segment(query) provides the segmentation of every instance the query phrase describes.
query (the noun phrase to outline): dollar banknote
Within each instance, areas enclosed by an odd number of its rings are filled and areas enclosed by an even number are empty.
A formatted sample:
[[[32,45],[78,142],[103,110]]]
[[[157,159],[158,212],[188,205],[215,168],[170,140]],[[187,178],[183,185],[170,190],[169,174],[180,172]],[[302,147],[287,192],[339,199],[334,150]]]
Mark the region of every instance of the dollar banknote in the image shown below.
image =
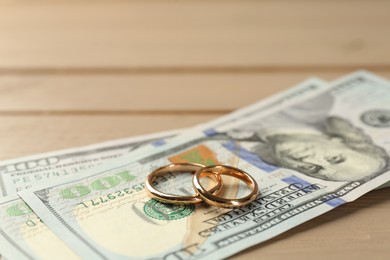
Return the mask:
[[[0,173],[1,179],[0,183],[2,195],[12,194],[0,199],[0,213],[1,217],[0,230],[0,252],[9,259],[79,259],[68,246],[57,237],[39,218],[26,204],[20,197],[15,194],[16,192],[30,187],[35,184],[42,183],[49,180],[80,173],[84,170],[92,168],[102,163],[119,157],[153,141],[160,142],[165,139],[180,133],[182,129],[168,131],[122,139],[64,150],[57,151],[9,160],[0,161]],[[47,250],[47,244],[50,244],[50,250]]]
[[[168,131],[116,140],[75,148],[57,151],[25,157],[0,161],[0,190],[2,196],[14,194],[17,192],[37,184],[46,182],[50,180],[79,173],[87,169],[92,168],[102,163],[119,157],[126,153],[136,150],[146,144],[155,142],[157,144],[165,139],[176,135],[182,131],[182,129]]]
[[[141,146],[147,146],[146,143],[150,143],[150,149],[163,146],[165,142],[164,138],[177,134],[178,130],[120,140],[83,147],[37,155],[2,162],[1,166],[3,177],[4,192],[11,193],[22,190],[40,182],[45,182],[51,179],[77,174],[86,169],[90,169],[104,162],[106,163],[136,150],[143,150]],[[0,244],[1,252],[10,259],[52,259],[56,254],[58,258],[72,259],[77,258],[62,241],[57,238],[53,233],[27,205],[21,198],[11,195],[0,199],[0,208],[3,220],[0,224]],[[312,78],[295,87],[254,104],[212,121],[206,124],[210,126],[219,126],[241,120],[254,114],[258,114],[267,109],[285,103],[294,102],[294,98],[311,94],[324,85],[322,81]],[[130,176],[121,175],[125,180],[131,180]],[[47,243],[54,250],[47,250]],[[126,159],[131,162],[131,157]]]
[[[211,259],[227,257],[255,244],[262,242],[347,202],[351,201],[390,180],[388,148],[389,150],[388,129],[390,125],[390,86],[386,81],[364,72],[359,72],[335,82],[329,86],[295,98],[293,102],[284,103],[238,121],[214,126],[206,124],[175,138],[163,147],[148,150],[148,154],[132,153],[131,157],[138,162],[129,162],[125,155],[110,164],[98,166],[82,176],[76,176],[18,193],[47,226],[82,258],[95,259]],[[197,206],[164,204],[149,198],[144,189],[144,181],[150,171],[160,166],[179,162],[190,162],[206,164],[225,164],[237,167],[251,174],[260,185],[260,193],[255,201],[241,208],[225,209],[204,205]],[[156,180],[157,187],[175,194],[192,194],[191,176],[168,174]],[[226,197],[241,196],[247,192],[244,185],[231,177],[224,183],[228,188],[225,193]]]

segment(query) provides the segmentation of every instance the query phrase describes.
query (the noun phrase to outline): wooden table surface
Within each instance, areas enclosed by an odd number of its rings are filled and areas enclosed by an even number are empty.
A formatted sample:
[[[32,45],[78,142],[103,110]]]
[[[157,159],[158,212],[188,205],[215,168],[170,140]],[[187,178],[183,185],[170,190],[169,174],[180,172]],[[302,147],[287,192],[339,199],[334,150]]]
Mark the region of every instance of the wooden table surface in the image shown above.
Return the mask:
[[[0,2],[0,160],[163,130],[185,127],[210,120],[287,88],[313,75],[329,81],[357,69],[366,69],[390,79],[390,1],[332,0],[324,1],[295,0],[252,1],[190,0],[184,1],[162,0],[141,1],[101,0],[9,0]],[[390,188],[371,192],[352,203],[347,204],[295,228],[272,240],[235,255],[230,259],[390,259]]]

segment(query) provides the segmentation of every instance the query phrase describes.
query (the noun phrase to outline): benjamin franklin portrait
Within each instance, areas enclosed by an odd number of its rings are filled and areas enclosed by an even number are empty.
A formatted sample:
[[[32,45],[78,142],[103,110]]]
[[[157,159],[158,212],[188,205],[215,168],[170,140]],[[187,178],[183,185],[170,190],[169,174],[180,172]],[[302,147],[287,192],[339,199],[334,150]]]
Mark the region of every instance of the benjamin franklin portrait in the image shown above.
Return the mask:
[[[269,164],[294,170],[312,177],[332,181],[352,181],[372,178],[386,170],[388,166],[389,157],[384,149],[374,144],[370,137],[364,133],[362,129],[355,126],[347,119],[339,116],[329,116],[328,112],[332,109],[333,100],[330,95],[324,94],[304,104],[300,104],[283,111],[261,118],[257,127],[252,124],[227,134],[237,140],[255,141],[256,145],[251,148],[252,152],[256,154],[264,161]]]

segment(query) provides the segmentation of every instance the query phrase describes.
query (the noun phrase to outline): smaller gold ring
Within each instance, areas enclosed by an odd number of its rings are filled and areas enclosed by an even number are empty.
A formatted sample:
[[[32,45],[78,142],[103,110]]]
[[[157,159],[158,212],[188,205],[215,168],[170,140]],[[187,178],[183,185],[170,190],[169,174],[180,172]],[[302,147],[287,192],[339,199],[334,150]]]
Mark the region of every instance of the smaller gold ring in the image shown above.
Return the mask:
[[[234,167],[222,165],[214,165],[199,169],[193,176],[193,184],[194,188],[203,200],[207,203],[214,206],[226,208],[231,208],[240,207],[245,205],[253,201],[257,196],[259,191],[257,182],[254,179],[254,178],[244,171]],[[207,191],[200,183],[200,179],[204,177],[216,173],[223,175],[231,176],[241,180],[247,184],[252,190],[251,193],[241,198],[230,199],[217,196]]]
[[[150,197],[165,203],[172,203],[195,204],[199,204],[204,202],[201,198],[197,193],[193,195],[176,195],[164,193],[154,188],[152,184],[157,177],[169,173],[179,173],[188,172],[193,174],[197,171],[205,167],[204,165],[192,163],[176,163],[174,164],[170,164],[159,168],[150,173],[145,182],[145,186],[146,190]],[[217,194],[221,190],[223,185],[221,175],[213,173],[215,174],[210,173],[209,175],[214,176],[213,180],[217,184],[207,191],[213,194]]]

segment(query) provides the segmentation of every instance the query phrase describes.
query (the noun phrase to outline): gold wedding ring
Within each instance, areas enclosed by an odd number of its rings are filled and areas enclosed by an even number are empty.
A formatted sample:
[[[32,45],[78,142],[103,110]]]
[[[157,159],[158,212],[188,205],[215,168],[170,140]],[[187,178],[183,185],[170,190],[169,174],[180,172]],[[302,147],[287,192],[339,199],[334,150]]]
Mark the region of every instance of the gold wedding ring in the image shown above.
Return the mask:
[[[207,203],[218,207],[229,208],[241,207],[253,201],[257,196],[259,191],[258,186],[254,178],[244,171],[234,167],[222,165],[214,165],[201,168],[194,174],[193,179],[193,185],[195,189],[202,199]],[[244,182],[250,187],[252,191],[247,195],[241,198],[237,198],[233,199],[220,197],[207,191],[200,183],[200,179],[207,176],[215,175],[215,173],[219,173],[215,176],[221,175],[225,175],[234,177],[239,179]]]
[[[173,203],[194,204],[198,204],[204,202],[201,197],[197,194],[188,196],[182,195],[176,195],[164,193],[155,189],[152,185],[158,176],[162,176],[170,172],[173,173],[194,173],[201,169],[205,167],[204,165],[191,163],[176,163],[161,167],[157,169],[150,173],[145,182],[145,186],[149,196],[155,199],[165,203]],[[218,174],[213,174],[211,173],[207,176],[211,176],[211,179],[215,182],[215,186],[213,186],[210,190],[206,191],[211,194],[217,194],[221,190],[223,185],[221,176]]]

